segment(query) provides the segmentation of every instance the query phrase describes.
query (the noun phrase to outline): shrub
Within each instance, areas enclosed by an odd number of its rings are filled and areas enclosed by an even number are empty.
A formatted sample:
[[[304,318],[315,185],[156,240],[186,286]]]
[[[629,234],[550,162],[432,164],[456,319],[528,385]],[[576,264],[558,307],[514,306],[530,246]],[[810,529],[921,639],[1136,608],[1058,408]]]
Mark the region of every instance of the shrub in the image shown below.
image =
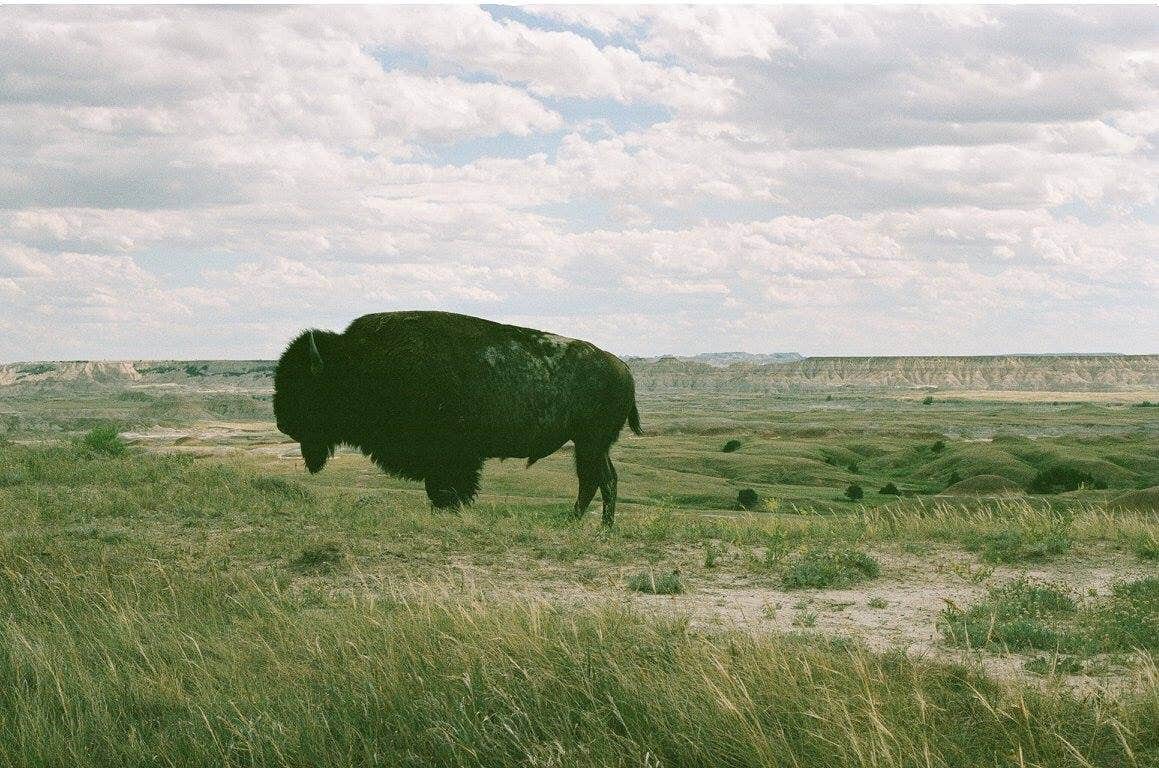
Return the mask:
[[[746,488],[738,491],[737,503],[738,507],[745,510],[752,510],[761,507],[761,500],[759,495],[754,489]]]
[[[928,395],[921,401],[925,405],[929,405],[933,403],[934,399],[932,395]]]
[[[876,560],[862,551],[850,549],[838,550],[814,548],[807,551],[788,567],[782,579],[783,586],[787,589],[798,588],[822,588],[829,587],[844,588],[871,578],[877,577],[880,573],[880,567]]]
[[[630,577],[627,585],[629,590],[640,592],[645,594],[668,595],[680,594],[685,591],[678,570],[668,571],[658,575],[652,570],[637,573]]]
[[[861,500],[864,496],[864,492],[862,488],[859,484],[855,483],[847,487],[845,494],[850,500],[855,501]]]
[[[883,495],[900,495],[899,490],[894,483],[890,482],[884,486],[880,489],[879,493]]]
[[[945,448],[945,444],[944,440],[937,440],[931,447],[932,452],[936,453],[940,453]]]
[[[1095,478],[1086,472],[1066,464],[1056,464],[1038,472],[1028,485],[1027,490],[1032,493],[1045,494],[1052,494],[1077,490],[1081,487],[1086,487],[1098,489],[1105,489],[1107,485],[1105,481]]]
[[[84,437],[81,442],[82,446],[91,454],[95,454],[111,456],[120,456],[125,454],[127,447],[120,437],[116,428],[111,426],[99,426],[91,429]]]
[[[721,448],[722,452],[729,453],[737,451],[742,447],[742,443],[738,440],[734,439],[730,439]]]

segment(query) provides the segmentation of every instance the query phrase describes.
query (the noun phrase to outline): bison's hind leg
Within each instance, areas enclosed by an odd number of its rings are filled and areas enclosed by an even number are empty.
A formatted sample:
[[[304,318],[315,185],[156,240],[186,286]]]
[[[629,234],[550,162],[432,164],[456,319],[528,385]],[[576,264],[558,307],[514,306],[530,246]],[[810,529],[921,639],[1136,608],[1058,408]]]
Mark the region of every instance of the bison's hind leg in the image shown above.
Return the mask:
[[[425,479],[426,492],[433,506],[440,509],[453,508],[470,504],[478,492],[480,485],[480,478],[483,462],[482,458],[471,458],[452,461],[429,470]]]
[[[611,525],[614,521],[614,517],[617,489],[616,473],[608,455],[610,445],[593,446],[586,444],[577,444],[575,452],[576,468],[579,485],[578,494],[574,509],[575,516],[578,520],[584,515],[598,488],[601,492],[603,507],[602,521],[606,525]]]
[[[609,457],[606,453],[604,459],[605,466],[603,475],[599,485],[603,504],[602,515],[602,521],[605,526],[611,526],[614,522],[618,480],[616,471]]]

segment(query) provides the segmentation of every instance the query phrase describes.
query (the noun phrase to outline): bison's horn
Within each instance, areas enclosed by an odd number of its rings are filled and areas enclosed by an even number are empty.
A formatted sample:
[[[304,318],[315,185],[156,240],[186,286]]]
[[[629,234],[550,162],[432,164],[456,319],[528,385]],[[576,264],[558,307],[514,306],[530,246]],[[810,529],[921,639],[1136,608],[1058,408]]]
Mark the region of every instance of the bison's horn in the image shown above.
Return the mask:
[[[311,329],[309,332],[308,350],[309,356],[309,370],[312,375],[317,375],[322,372],[323,365],[323,361],[315,341],[314,333]]]

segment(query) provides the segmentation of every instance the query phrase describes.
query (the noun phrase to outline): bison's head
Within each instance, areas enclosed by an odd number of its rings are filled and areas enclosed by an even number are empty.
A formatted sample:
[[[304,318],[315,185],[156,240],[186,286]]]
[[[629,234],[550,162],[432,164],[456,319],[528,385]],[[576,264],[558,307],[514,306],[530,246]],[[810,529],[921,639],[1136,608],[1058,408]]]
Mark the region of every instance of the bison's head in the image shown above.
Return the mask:
[[[320,471],[340,441],[336,420],[332,416],[337,410],[335,380],[332,369],[334,361],[327,367],[326,355],[333,352],[337,336],[333,333],[312,330],[304,332],[291,342],[279,360],[275,375],[273,405],[278,430],[299,442],[307,469],[312,473]]]

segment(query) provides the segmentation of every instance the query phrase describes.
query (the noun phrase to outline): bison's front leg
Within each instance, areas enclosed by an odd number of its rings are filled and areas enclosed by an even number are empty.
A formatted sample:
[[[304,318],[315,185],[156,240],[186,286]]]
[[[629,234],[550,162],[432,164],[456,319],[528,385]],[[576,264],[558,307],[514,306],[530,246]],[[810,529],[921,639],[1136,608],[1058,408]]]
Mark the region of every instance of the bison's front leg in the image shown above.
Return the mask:
[[[430,470],[425,479],[425,489],[433,506],[440,509],[453,508],[471,503],[479,490],[479,480],[483,462],[482,459],[459,459]]]

